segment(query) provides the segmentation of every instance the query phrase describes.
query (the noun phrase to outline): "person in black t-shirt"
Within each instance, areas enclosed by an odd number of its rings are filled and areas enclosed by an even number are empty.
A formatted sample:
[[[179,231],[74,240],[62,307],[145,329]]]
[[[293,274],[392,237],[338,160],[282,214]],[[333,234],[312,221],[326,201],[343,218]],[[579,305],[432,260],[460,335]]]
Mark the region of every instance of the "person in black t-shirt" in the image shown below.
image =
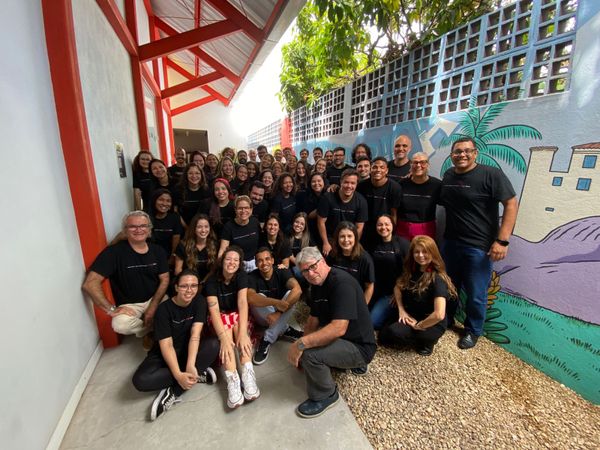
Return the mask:
[[[273,194],[273,198],[271,202],[271,213],[278,213],[281,227],[284,233],[289,233],[294,216],[298,210],[296,198],[296,186],[293,177],[287,173],[283,173],[277,180]]]
[[[356,280],[344,271],[329,267],[316,247],[306,247],[297,256],[298,265],[303,275],[312,286],[309,302],[310,315],[304,329],[304,336],[291,345],[288,352],[288,362],[297,367],[301,362],[306,378],[308,399],[297,407],[297,413],[304,418],[316,417],[335,404],[339,399],[337,387],[331,375],[330,367],[343,368],[365,367],[372,359],[376,350],[374,331],[361,288]]]
[[[451,149],[451,158],[454,166],[446,171],[443,178],[440,199],[446,211],[446,225],[444,237],[443,255],[450,275],[458,291],[464,289],[467,295],[466,306],[465,333],[458,342],[459,349],[467,349],[474,347],[483,330],[487,307],[487,291],[492,272],[492,263],[501,260],[506,256],[510,237],[516,220],[518,205],[514,189],[505,174],[499,169],[477,163],[477,151],[474,141],[470,138],[456,140]],[[451,326],[454,322],[456,304],[451,304],[448,310],[448,321]],[[499,209],[500,202],[505,207],[500,226]]]
[[[341,183],[341,177],[343,172],[352,167],[345,163],[345,148],[341,147],[336,147],[333,151],[333,157],[332,164],[327,168],[326,175],[330,184],[329,189],[331,192],[335,192],[339,187]]]
[[[416,342],[416,351],[423,356],[431,355],[434,346],[446,329],[446,306],[448,302],[457,298],[457,292],[445,270],[444,264],[434,240],[427,236],[421,235],[416,237],[412,240],[409,250],[409,255],[405,261],[403,274],[398,280],[394,289],[394,296],[398,309],[396,317],[382,329],[379,338],[381,344],[388,345],[405,345]]]
[[[173,198],[171,192],[165,189],[157,189],[152,193],[150,215],[153,227],[153,231],[151,237],[151,242],[155,243],[165,250],[165,255],[173,255],[183,233],[180,216],[171,210],[173,203]],[[169,258],[171,264],[174,262]]]
[[[342,175],[340,188],[336,193],[331,192],[327,193],[321,197],[318,207],[318,224],[319,234],[323,242],[323,252],[326,257],[331,250],[330,238],[335,231],[339,223],[343,221],[348,221],[356,224],[359,236],[359,238],[362,234],[364,224],[368,219],[368,205],[364,197],[356,191],[358,183],[358,173],[353,169],[347,169]]]
[[[275,213],[270,213],[265,224],[259,245],[268,247],[273,253],[275,260],[275,264],[280,268],[289,268],[290,262],[290,258],[292,254],[290,246],[281,229],[278,215]]]
[[[132,164],[133,180],[134,206],[134,210],[143,210],[148,211],[151,192],[153,188],[153,183],[149,168],[151,162],[153,158],[152,153],[147,150],[141,150],[134,159]]]
[[[185,391],[190,389],[197,383],[214,384],[217,378],[215,372],[211,367],[219,352],[218,340],[214,337],[206,337],[201,340],[201,333],[206,320],[206,299],[198,293],[199,284],[196,274],[190,271],[184,271],[177,278],[175,285],[176,295],[160,304],[154,317],[154,333],[156,342],[133,376],[132,381],[136,389],[143,392],[161,390],[151,406],[150,419],[154,420],[169,409]]]
[[[273,266],[275,262],[272,251],[266,247],[261,247],[256,254],[256,264],[258,268],[249,274],[248,300],[252,314],[258,324],[267,328],[262,339],[257,348],[252,361],[257,365],[264,363],[267,359],[270,347],[281,335],[294,341],[302,336],[301,332],[288,325],[288,321],[293,313],[296,303],[299,299],[302,292],[299,284],[288,269],[280,269]]]
[[[173,193],[177,192],[178,186],[176,180],[172,179],[169,174],[166,164],[160,159],[153,159],[150,164],[150,171],[152,178],[153,183],[152,190],[153,193],[156,189],[166,189]]]
[[[175,198],[176,210],[181,216],[183,226],[186,227],[192,218],[199,212],[204,213],[208,212],[208,204],[210,200],[210,193],[204,173],[196,164],[190,163],[185,169],[180,181],[179,189]]]
[[[394,181],[399,182],[402,178],[407,176],[410,172],[409,155],[412,148],[412,141],[407,135],[400,135],[394,142],[394,158],[388,162],[388,177]]]
[[[261,235],[261,228],[257,218],[252,216],[252,203],[249,197],[245,196],[238,196],[234,201],[236,217],[225,225],[221,234],[221,240],[219,252],[220,257],[230,245],[239,246],[243,251],[245,256],[244,269],[246,272],[250,272],[256,268],[253,256],[258,248]]]
[[[308,218],[307,214],[303,212],[299,212],[294,217],[292,225],[292,229],[288,236],[288,240],[292,254],[290,257],[290,264],[294,269],[294,273],[296,273],[295,261],[295,257],[303,247],[314,246],[308,226]],[[299,272],[297,274],[299,277]]]
[[[370,179],[371,173],[371,160],[366,157],[361,157],[357,159],[356,168],[357,172],[359,175],[359,185],[362,181]]]
[[[195,272],[202,286],[205,283],[208,276],[215,268],[217,258],[218,244],[214,232],[211,228],[210,222],[208,216],[204,214],[197,214],[192,218],[188,227],[185,233],[183,241],[177,247],[175,253],[175,275],[179,274],[182,270],[191,270]]]
[[[409,177],[403,178],[400,182],[402,190],[401,203],[399,209],[400,213],[397,222],[396,234],[410,240],[417,235],[427,235],[434,239],[436,238],[436,207],[439,202],[441,187],[441,180],[428,175],[429,160],[427,154],[420,152],[413,154],[411,160],[411,173]]]
[[[169,283],[169,273],[167,257],[162,248],[152,243],[147,242],[152,226],[149,215],[144,212],[134,211],[126,214],[123,220],[123,229],[126,239],[104,249],[96,258],[92,264],[84,282],[82,288],[90,297],[97,307],[112,317],[112,327],[116,333],[144,336],[149,332],[156,309],[164,297]],[[113,305],[105,296],[101,283],[108,277],[117,306]]]
[[[186,165],[186,152],[184,148],[178,148],[175,152],[175,159],[176,163],[168,168],[169,176],[177,183],[179,183],[185,169]]]
[[[225,369],[228,392],[227,406],[233,410],[244,403],[244,399],[250,401],[259,397],[260,392],[256,383],[256,378],[251,360],[252,356],[252,346],[248,330],[248,309],[247,292],[248,284],[247,275],[242,268],[243,252],[238,246],[232,246],[225,250],[224,254],[219,259],[215,273],[208,279],[205,289],[212,325],[216,334],[220,341],[220,357]],[[235,347],[238,348],[240,362],[242,366],[241,382],[245,388],[242,396],[240,380],[236,366],[236,360],[234,352]]]
[[[255,181],[252,185],[250,192],[250,196],[253,206],[252,212],[252,216],[258,218],[261,228],[262,228],[266,220],[269,213],[269,206],[268,202],[264,199],[265,193],[265,187],[263,183],[259,181]]]
[[[351,153],[351,160],[355,167],[360,159],[367,158],[368,160],[372,160],[372,155],[371,148],[365,143],[358,143],[353,149]]]
[[[333,267],[344,270],[354,277],[359,283],[363,290],[366,304],[370,303],[374,290],[375,275],[373,262],[368,252],[364,250],[359,241],[356,226],[350,222],[344,221],[339,224],[333,237],[332,242],[333,244],[331,253],[327,257],[327,263]]]
[[[375,225],[378,217],[384,214],[388,215],[392,218],[392,222],[396,224],[397,211],[399,207],[401,199],[401,189],[399,185],[388,178],[388,169],[386,160],[382,157],[377,157],[372,161],[371,168],[371,175],[370,179],[359,183],[357,190],[366,199],[368,206],[368,219],[365,225],[362,241],[368,250],[371,250],[374,243],[377,239],[377,235]]]
[[[211,224],[218,238],[220,238],[224,225],[235,217],[234,196],[228,181],[222,178],[216,178],[213,183],[213,192],[209,211],[209,215],[211,220]]]
[[[378,330],[383,326],[394,311],[394,305],[392,305],[393,291],[397,278],[401,275],[405,259],[408,254],[409,242],[403,238],[393,235],[393,223],[389,215],[381,215],[377,221],[376,225],[376,229],[379,239],[375,241],[371,254],[375,269],[375,288],[372,301],[369,305],[371,317],[375,329]]]

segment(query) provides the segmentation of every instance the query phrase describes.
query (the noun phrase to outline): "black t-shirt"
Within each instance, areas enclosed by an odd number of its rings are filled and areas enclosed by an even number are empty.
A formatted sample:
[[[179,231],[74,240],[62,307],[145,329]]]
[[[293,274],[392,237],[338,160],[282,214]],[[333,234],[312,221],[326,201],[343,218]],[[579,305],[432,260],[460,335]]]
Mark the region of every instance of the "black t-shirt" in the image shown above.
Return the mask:
[[[499,202],[506,201],[516,195],[511,183],[502,171],[494,167],[478,164],[474,169],[462,174],[455,173],[454,168],[449,168],[443,176],[440,200],[446,211],[446,221],[445,238],[459,241],[467,245],[479,248],[487,251],[497,237],[499,226]]]
[[[197,295],[187,307],[178,306],[171,297],[166,301],[162,302],[157,308],[154,318],[154,333],[155,343],[152,349],[152,353],[160,353],[159,341],[171,337],[175,351],[179,354],[180,352],[187,353],[187,347],[190,338],[192,325],[197,322],[202,323],[206,323],[207,311],[206,299],[201,295]]]
[[[257,218],[260,223],[265,223],[268,215],[269,213],[269,203],[265,200],[263,199],[258,205],[254,204],[253,205],[253,209],[252,216]]]
[[[331,266],[346,271],[355,278],[364,290],[364,283],[375,283],[375,278],[374,265],[371,256],[364,250],[357,259],[353,260],[343,255],[339,255],[336,257],[330,254],[327,258],[327,263]]]
[[[434,311],[434,298],[441,297],[448,299],[448,289],[446,284],[437,274],[433,281],[421,296],[410,290],[402,290],[402,303],[408,314],[418,321],[423,320]],[[418,281],[422,274],[420,271],[413,273],[411,280],[411,284]],[[441,323],[446,326],[445,318]]]
[[[260,271],[256,269],[249,274],[248,281],[248,287],[254,290],[256,293],[263,294],[268,297],[276,299],[282,299],[285,294],[288,290],[287,285],[288,280],[293,277],[291,273],[288,269],[281,269],[274,267],[272,277],[268,280],[264,279]]]
[[[401,180],[402,194],[398,217],[401,220],[409,222],[418,223],[433,221],[436,219],[436,206],[439,202],[441,187],[441,180],[430,176],[428,180],[422,184],[418,184],[414,182],[409,178],[405,178]]]
[[[397,278],[402,274],[404,261],[409,251],[409,241],[398,236],[393,236],[391,242],[383,242],[380,238],[375,244],[371,253],[375,270],[375,287],[374,298],[378,298],[383,296],[392,294]]]
[[[327,235],[332,237],[338,224],[343,221],[347,221],[355,223],[363,223],[368,221],[368,205],[364,197],[360,193],[355,192],[351,199],[346,204],[341,200],[337,192],[335,193],[329,192],[322,196],[319,202],[317,212],[318,216],[327,219],[326,224]]]
[[[165,250],[166,255],[170,255],[173,251],[172,244],[172,240],[173,236],[183,234],[183,231],[179,214],[172,212],[168,212],[165,218],[151,217],[153,225],[151,238],[151,242],[155,243]]]
[[[104,249],[97,257],[89,269],[110,280],[111,288],[117,305],[129,303],[140,303],[148,301],[156,292],[160,283],[158,276],[169,272],[167,256],[162,248],[153,243],[148,243],[148,251],[144,254],[136,253],[126,239]]]
[[[342,338],[355,344],[368,364],[372,360],[376,350],[376,345],[373,327],[362,289],[356,280],[346,272],[332,267],[326,279],[321,286],[315,285],[311,286],[311,293],[309,301],[310,315],[317,318],[321,327],[325,326],[334,320],[349,320],[348,327]]]
[[[229,221],[224,226],[221,235],[221,239],[229,241],[231,245],[236,245],[242,248],[244,254],[244,258],[246,261],[253,260],[259,245],[261,230],[259,220],[255,217],[250,217],[248,224],[241,226],[234,220]]]
[[[291,248],[288,239],[284,238],[278,243],[271,245],[268,241],[264,234],[263,234],[259,245],[260,247],[265,246],[269,248],[273,252],[275,263],[275,265],[281,264],[285,258],[289,258],[292,254]]]
[[[187,261],[187,256],[185,251],[184,242],[180,242],[177,246],[175,252],[176,256],[180,258],[183,262],[182,270],[190,269],[195,271],[200,281],[202,281],[207,276],[211,269],[208,263],[209,259],[208,254],[206,247],[199,251],[195,245],[193,250],[196,263],[195,268],[189,267]]]
[[[236,195],[248,195],[251,185],[251,184],[248,180],[244,181],[242,181],[237,178],[235,178],[235,179],[231,181],[230,186],[232,190],[232,192]]]
[[[175,164],[171,166],[167,169],[170,176],[176,182],[178,182],[181,178],[184,172],[186,166],[185,165],[181,167],[180,167]]]
[[[398,209],[401,199],[402,191],[398,183],[389,179],[383,186],[375,187],[369,179],[358,183],[357,191],[363,195],[366,200],[368,207],[368,215],[369,219],[365,226],[365,230],[363,234],[363,241],[366,247],[370,250],[377,237],[376,228],[377,219],[384,214],[391,215],[392,208]]]
[[[295,195],[291,195],[286,198],[281,194],[279,194],[271,201],[271,212],[278,213],[280,222],[281,229],[287,233],[291,228],[294,217],[298,209]]]
[[[228,284],[218,278],[217,274],[211,275],[207,281],[204,292],[206,297],[213,296],[217,297],[219,304],[220,311],[226,313],[238,311],[238,293],[239,291],[248,287],[248,281],[247,274],[241,269]]]
[[[147,212],[150,208],[150,201],[151,193],[154,188],[154,184],[153,179],[150,173],[142,172],[133,172],[133,189],[140,189],[143,205],[143,210]]]
[[[327,168],[326,171],[326,175],[328,180],[330,184],[333,184],[340,185],[341,180],[341,176],[344,170],[348,169],[353,167],[346,164],[341,168],[337,168],[332,165]]]
[[[401,166],[395,166],[394,160],[388,161],[388,177],[393,180],[399,183],[401,179],[409,174],[410,168],[410,163],[408,162]]]
[[[185,223],[188,224],[194,215],[200,212],[206,213],[210,194],[208,188],[201,188],[193,192],[186,187],[182,190],[177,192],[175,202],[178,207],[178,211]]]

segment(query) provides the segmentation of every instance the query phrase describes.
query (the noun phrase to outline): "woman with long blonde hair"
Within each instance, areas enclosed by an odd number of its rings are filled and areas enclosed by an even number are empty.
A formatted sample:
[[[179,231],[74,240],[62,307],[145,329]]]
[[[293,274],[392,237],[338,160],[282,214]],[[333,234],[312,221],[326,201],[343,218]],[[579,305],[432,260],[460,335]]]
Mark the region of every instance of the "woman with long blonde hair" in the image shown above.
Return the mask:
[[[398,310],[398,319],[386,325],[381,331],[379,337],[380,343],[384,345],[406,345],[415,342],[417,353],[424,356],[431,355],[435,345],[447,328],[446,319],[446,301],[457,298],[457,292],[450,278],[446,272],[445,266],[435,241],[428,236],[418,235],[413,238],[405,261],[402,275],[398,278],[394,290],[394,297]]]

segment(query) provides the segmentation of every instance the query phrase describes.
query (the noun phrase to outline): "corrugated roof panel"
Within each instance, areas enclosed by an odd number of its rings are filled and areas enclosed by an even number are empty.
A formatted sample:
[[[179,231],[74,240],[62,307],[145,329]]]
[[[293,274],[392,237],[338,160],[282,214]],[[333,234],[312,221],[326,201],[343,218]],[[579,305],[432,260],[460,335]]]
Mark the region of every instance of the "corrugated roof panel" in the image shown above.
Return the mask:
[[[201,48],[213,57],[219,60],[227,67],[237,74],[241,73],[254,47],[255,43],[242,32],[237,32],[226,37],[201,44]]]
[[[209,86],[216,90],[222,95],[226,97],[230,96],[234,88],[234,84],[229,80],[225,78],[223,78],[209,84]]]
[[[178,0],[176,1],[152,0],[151,4],[155,15],[159,17],[180,32],[187,31],[194,28],[194,0]]]
[[[225,17],[208,2],[202,0],[201,7],[201,25],[206,25],[214,23],[225,19]]]
[[[277,0],[229,0],[230,3],[257,26],[262,29],[265,25],[277,2]]]

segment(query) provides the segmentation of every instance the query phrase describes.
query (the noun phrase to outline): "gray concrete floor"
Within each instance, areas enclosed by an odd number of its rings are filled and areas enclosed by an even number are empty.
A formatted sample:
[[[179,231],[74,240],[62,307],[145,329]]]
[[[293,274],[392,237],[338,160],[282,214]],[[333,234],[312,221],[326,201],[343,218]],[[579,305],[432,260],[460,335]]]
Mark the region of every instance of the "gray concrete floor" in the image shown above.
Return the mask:
[[[370,445],[343,399],[335,406],[317,419],[301,419],[295,413],[296,406],[306,399],[305,384],[303,373],[290,366],[286,359],[288,343],[282,341],[273,345],[267,363],[255,367],[261,397],[233,411],[229,411],[225,403],[227,392],[222,369],[217,370],[219,381],[215,386],[199,385],[182,395],[182,401],[154,422],[149,422],[149,410],[155,394],[137,392],[131,383],[131,376],[145,355],[140,338],[127,337],[119,347],[104,351],[78,406],[61,445],[62,449],[88,448],[93,449],[185,448],[238,449],[371,449]]]

